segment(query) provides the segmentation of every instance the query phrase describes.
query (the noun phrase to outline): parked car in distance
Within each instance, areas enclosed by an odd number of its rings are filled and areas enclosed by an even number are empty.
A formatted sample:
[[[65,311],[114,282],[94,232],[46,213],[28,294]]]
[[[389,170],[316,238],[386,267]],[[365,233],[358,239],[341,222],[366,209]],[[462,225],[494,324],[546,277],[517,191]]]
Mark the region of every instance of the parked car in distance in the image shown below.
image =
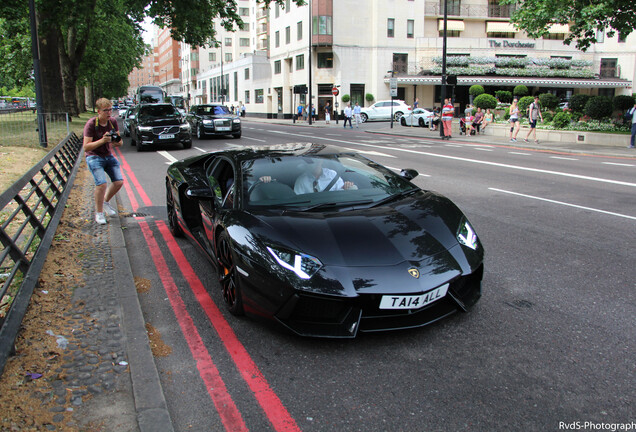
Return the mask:
[[[393,112],[393,117],[395,121],[399,121],[402,116],[410,113],[411,107],[401,100],[389,100],[387,101],[379,101],[368,107],[361,108],[361,116],[362,122],[377,120],[391,120],[391,115]]]
[[[231,112],[228,107],[220,103],[210,103],[212,104],[193,105],[187,115],[187,119],[198,139],[203,139],[209,135],[231,135],[235,138],[240,138],[242,133],[241,126],[241,121],[239,117]]]
[[[122,121],[124,136],[129,137],[130,135],[130,124],[134,116],[136,111],[134,106],[126,108],[123,112],[121,110],[120,113],[120,117]]]
[[[411,114],[405,114],[400,118],[400,122],[402,126],[410,126],[429,127],[430,120],[433,116],[433,112],[422,108],[417,108],[411,111]]]
[[[131,145],[137,146],[137,151],[141,151],[147,147],[168,144],[182,144],[185,149],[191,148],[192,144],[191,130],[190,126],[179,112],[175,106],[169,103],[159,103],[155,104],[142,104],[137,106],[129,117],[130,123],[129,127],[131,138]]]

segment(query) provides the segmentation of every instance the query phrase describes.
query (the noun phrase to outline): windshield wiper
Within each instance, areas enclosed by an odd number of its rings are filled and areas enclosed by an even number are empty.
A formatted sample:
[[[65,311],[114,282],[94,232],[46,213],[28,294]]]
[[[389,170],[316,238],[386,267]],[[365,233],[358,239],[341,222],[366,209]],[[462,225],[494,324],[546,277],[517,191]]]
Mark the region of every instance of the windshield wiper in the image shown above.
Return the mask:
[[[374,203],[371,207],[376,207],[387,203],[410,195],[420,190],[421,189],[415,188],[407,190],[406,190],[390,196],[383,199]]]
[[[309,211],[317,209],[329,208],[334,207],[350,207],[360,205],[369,204],[373,202],[373,200],[363,200],[361,201],[337,202],[327,202],[316,204],[311,206],[294,209],[288,209],[288,211],[297,211],[302,212]]]

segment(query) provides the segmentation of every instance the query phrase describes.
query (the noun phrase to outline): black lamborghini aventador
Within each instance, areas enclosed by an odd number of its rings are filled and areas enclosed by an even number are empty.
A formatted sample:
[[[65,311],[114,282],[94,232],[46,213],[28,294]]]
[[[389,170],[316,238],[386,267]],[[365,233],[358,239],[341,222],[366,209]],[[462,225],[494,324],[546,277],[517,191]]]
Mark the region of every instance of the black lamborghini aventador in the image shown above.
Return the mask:
[[[291,144],[265,148],[243,148],[204,154],[173,163],[167,171],[166,194],[169,225],[174,236],[186,235],[198,245],[216,268],[225,303],[233,315],[250,314],[273,319],[297,334],[308,336],[352,338],[359,332],[401,329],[426,325],[459,311],[467,311],[480,299],[484,251],[476,232],[462,212],[447,198],[416,186],[410,181],[419,174],[414,170],[403,170],[400,175],[356,153],[335,147],[313,144]]]

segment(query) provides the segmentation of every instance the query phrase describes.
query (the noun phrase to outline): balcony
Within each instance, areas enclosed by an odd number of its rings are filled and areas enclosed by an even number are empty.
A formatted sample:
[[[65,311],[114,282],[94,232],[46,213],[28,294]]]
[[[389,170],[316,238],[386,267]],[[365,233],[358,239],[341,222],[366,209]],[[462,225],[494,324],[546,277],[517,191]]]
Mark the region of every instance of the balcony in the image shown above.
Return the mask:
[[[516,9],[514,5],[505,5],[493,4],[485,5],[463,4],[458,1],[449,1],[447,5],[447,15],[450,17],[459,16],[469,18],[509,18]],[[425,15],[443,17],[444,13],[444,2],[443,1],[427,2],[425,5]]]

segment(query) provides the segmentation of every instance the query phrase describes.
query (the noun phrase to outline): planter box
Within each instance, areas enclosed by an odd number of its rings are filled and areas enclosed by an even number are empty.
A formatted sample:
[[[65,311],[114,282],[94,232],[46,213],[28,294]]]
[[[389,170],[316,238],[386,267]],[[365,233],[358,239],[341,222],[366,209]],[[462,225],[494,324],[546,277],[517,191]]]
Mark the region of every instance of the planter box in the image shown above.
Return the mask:
[[[630,134],[610,134],[598,132],[578,131],[568,131],[550,130],[537,128],[536,133],[538,141],[544,141],[570,143],[575,143],[591,145],[600,145],[622,147],[628,146],[630,142]],[[491,124],[486,128],[485,135],[489,135],[499,137],[509,137],[510,126],[499,124]],[[529,130],[529,126],[521,126],[516,140],[522,140],[526,135]],[[459,126],[457,122],[457,131],[459,131]]]

